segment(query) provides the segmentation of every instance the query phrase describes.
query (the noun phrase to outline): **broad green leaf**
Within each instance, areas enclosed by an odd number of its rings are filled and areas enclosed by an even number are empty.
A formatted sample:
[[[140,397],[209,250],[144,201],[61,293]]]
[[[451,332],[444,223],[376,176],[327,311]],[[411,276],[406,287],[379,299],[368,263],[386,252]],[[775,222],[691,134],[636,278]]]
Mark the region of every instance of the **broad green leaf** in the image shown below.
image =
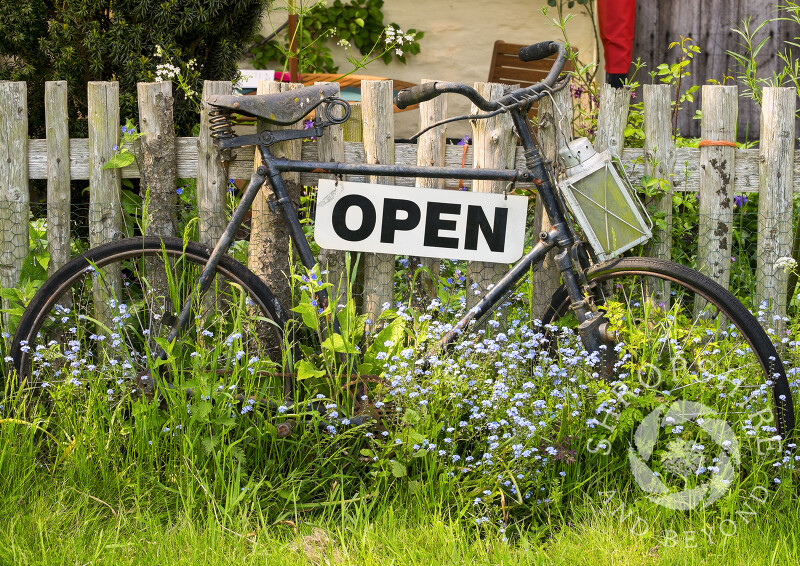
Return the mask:
[[[317,315],[316,307],[312,305],[306,300],[301,300],[300,304],[299,304],[291,310],[301,315],[304,324],[308,327],[314,329],[318,328],[319,321]]]
[[[351,344],[345,342],[343,336],[339,334],[332,334],[322,342],[321,346],[327,350],[337,353],[343,353],[352,354],[357,353],[356,348]]]
[[[395,460],[390,461],[391,472],[394,477],[398,478],[405,477],[407,473],[407,470],[405,465]]]
[[[320,377],[327,373],[323,370],[317,369],[312,363],[307,360],[300,360],[296,365],[297,372],[297,376],[298,380],[302,380],[314,377]]]
[[[116,169],[125,167],[133,163],[135,159],[134,153],[127,152],[122,152],[115,155],[101,168],[105,170],[110,169]]]
[[[415,425],[419,423],[420,419],[420,416],[418,412],[410,408],[406,408],[403,417],[403,421],[411,425]]]

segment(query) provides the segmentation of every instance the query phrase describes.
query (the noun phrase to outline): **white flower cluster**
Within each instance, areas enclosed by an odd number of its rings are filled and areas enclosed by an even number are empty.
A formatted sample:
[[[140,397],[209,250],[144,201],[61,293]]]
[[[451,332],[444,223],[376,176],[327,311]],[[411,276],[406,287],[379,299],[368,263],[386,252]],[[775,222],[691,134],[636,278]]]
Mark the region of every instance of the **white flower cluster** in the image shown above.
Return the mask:
[[[161,63],[156,66],[156,71],[155,73],[157,82],[161,82],[169,80],[176,77],[180,75],[180,69],[170,63]]]
[[[795,271],[797,268],[797,262],[794,258],[786,256],[787,257],[781,257],[777,259],[774,265],[776,270],[781,269],[785,272],[788,273]]]
[[[399,56],[403,56],[403,51],[401,47],[404,43],[413,41],[414,37],[414,34],[406,34],[399,28],[394,28],[391,24],[385,28],[385,41],[386,45],[395,47],[395,53]]]

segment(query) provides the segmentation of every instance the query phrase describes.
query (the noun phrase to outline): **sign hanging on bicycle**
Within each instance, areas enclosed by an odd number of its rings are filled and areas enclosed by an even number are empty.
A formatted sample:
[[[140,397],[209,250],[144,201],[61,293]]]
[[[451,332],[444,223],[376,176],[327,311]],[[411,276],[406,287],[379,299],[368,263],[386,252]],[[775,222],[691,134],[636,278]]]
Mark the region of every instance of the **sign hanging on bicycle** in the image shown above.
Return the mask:
[[[321,247],[331,249],[502,263],[510,263],[520,258],[523,251],[527,210],[527,196],[416,188],[326,180],[320,180],[315,221],[315,239]]]

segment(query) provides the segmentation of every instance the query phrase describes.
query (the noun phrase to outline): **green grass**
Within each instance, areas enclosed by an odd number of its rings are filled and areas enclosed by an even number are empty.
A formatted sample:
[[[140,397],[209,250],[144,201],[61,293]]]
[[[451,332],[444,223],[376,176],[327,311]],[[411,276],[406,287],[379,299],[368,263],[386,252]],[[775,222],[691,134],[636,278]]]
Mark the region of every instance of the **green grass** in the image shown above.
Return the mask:
[[[124,502],[102,500],[76,487],[42,480],[20,497],[4,497],[0,506],[0,564],[268,564],[272,565],[317,564],[365,565],[410,564],[564,564],[595,565],[604,564],[715,564],[748,565],[797,563],[800,553],[797,546],[797,509],[769,507],[747,522],[740,518],[731,537],[722,533],[719,523],[696,516],[669,513],[662,509],[630,510],[592,498],[572,511],[574,519],[543,536],[532,530],[509,542],[497,535],[481,534],[455,517],[431,511],[428,502],[398,499],[337,507],[318,515],[302,515],[274,524],[263,524],[254,516],[243,516],[224,526],[211,513],[201,518],[169,513],[170,499],[154,491]]]
[[[648,388],[637,370],[671,360],[657,336],[681,338],[691,365],[748,380],[764,381],[759,369],[742,368],[715,322],[701,318],[687,324],[678,308],[665,312],[643,300],[642,312],[608,307],[609,316],[626,330],[626,342],[636,346],[625,383],[596,379],[593,363],[580,353],[573,329],[549,335],[562,349],[554,353],[538,344],[542,330],[513,311],[462,346],[452,358],[431,363],[428,373],[415,370],[414,356],[428,347],[426,337],[442,331],[458,302],[451,287],[439,300],[441,318],[403,308],[385,313],[385,328],[370,343],[352,329],[363,328],[352,309],[341,314],[347,342],[318,345],[306,358],[333,376],[306,380],[312,398],[321,395],[320,412],[348,414],[354,401],[341,387],[339,355],[358,344],[375,374],[383,369],[387,382],[368,390],[372,401],[386,400],[378,426],[337,424],[337,431],[301,426],[287,439],[278,439],[275,424],[290,417],[303,417],[303,405],[280,415],[261,414],[233,396],[261,392],[258,374],[243,363],[223,376],[216,372],[218,359],[234,360],[245,328],[236,315],[215,328],[213,343],[185,341],[166,361],[176,378],[174,389],[162,388],[162,406],[140,398],[118,370],[121,363],[105,364],[105,356],[119,356],[119,350],[82,341],[77,366],[68,365],[70,353],[54,342],[40,361],[48,385],[45,396],[19,396],[7,388],[0,401],[0,564],[488,564],[769,564],[799,561],[795,530],[799,517],[793,451],[763,453],[757,440],[769,440],[775,433],[745,421],[765,392],[744,399],[735,385],[721,398],[714,387],[683,389],[688,398],[712,405],[735,428],[739,455],[731,486],[708,507],[679,512],[656,505],[636,483],[629,460],[638,425],[674,401],[664,390],[675,375],[667,375],[663,386]],[[662,426],[664,438],[655,448],[653,476],[677,478],[677,489],[701,486],[709,477],[674,464],[713,466],[710,456],[722,456],[709,433],[687,423]],[[321,328],[316,307],[297,310],[309,328]],[[710,459],[695,460],[694,445],[706,444]],[[180,348],[193,370],[177,370]],[[310,306],[310,291],[300,302]]]

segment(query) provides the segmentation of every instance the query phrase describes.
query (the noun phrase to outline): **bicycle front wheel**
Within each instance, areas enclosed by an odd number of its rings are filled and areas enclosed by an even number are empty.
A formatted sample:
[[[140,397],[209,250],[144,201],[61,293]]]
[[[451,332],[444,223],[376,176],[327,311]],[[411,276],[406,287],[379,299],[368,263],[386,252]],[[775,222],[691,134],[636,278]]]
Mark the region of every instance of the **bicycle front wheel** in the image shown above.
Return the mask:
[[[94,248],[67,263],[43,284],[28,306],[17,327],[11,350],[19,386],[35,393],[50,393],[68,389],[75,391],[98,386],[111,397],[121,399],[132,393],[152,393],[154,376],[159,375],[169,382],[179,381],[187,369],[207,383],[234,384],[270,375],[267,395],[280,399],[285,393],[283,370],[290,362],[291,350],[284,335],[288,317],[264,282],[231,257],[222,257],[209,292],[198,300],[195,292],[199,276],[209,257],[211,248],[176,238],[143,237],[123,239]],[[186,300],[193,302],[193,317],[173,345],[165,340]],[[157,359],[163,350],[168,352],[167,360]]]
[[[640,403],[639,413],[659,405],[669,408],[675,403],[692,402],[691,411],[713,411],[738,435],[774,441],[777,435],[784,439],[794,430],[794,413],[791,394],[785,370],[769,337],[757,320],[732,294],[710,279],[689,268],[663,260],[631,257],[607,261],[594,266],[586,272],[592,300],[607,322],[604,335],[608,341],[605,350],[599,353],[598,375],[609,369],[605,376],[617,383],[626,400],[648,398],[650,403]],[[562,286],[555,294],[543,318],[551,350],[555,352],[578,342],[575,321],[566,292]],[[608,405],[617,413],[629,404],[611,396]]]

